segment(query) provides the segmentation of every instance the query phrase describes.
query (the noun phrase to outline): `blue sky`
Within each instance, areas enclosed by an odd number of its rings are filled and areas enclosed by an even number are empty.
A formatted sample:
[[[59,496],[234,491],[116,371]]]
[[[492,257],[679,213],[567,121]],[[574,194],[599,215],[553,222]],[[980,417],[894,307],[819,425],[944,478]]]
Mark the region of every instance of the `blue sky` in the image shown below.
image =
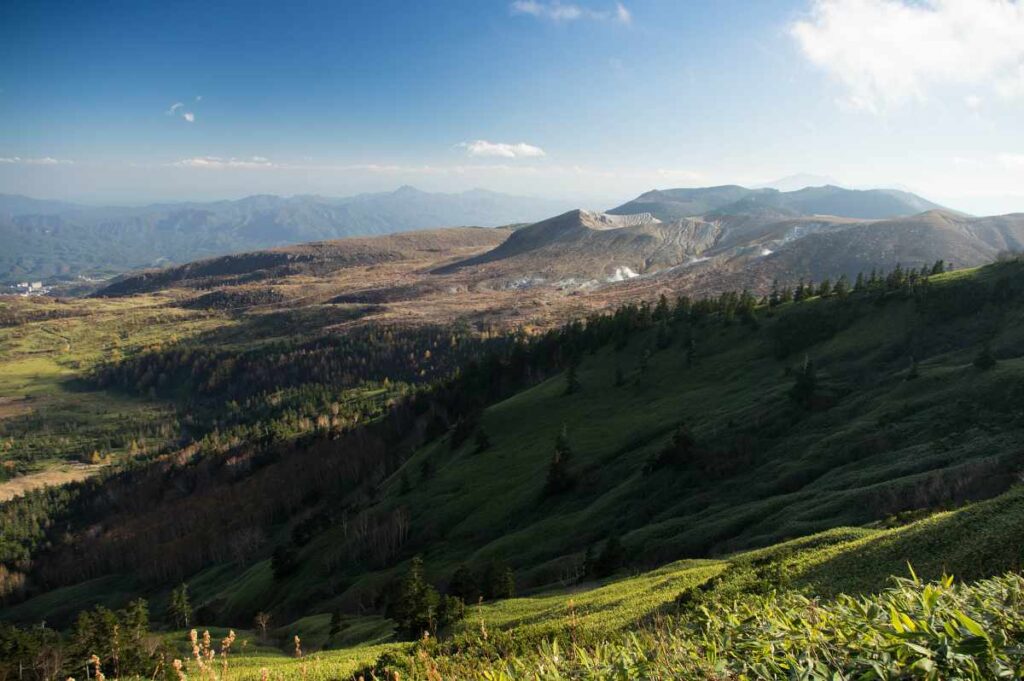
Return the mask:
[[[1024,209],[1024,4],[1008,0],[764,0],[756,2],[639,0],[370,2],[57,2],[9,0],[0,6],[0,191],[99,202],[224,198],[264,192],[343,195],[410,184],[432,191],[459,191],[479,186],[514,193],[566,197],[599,208],[651,188],[736,182],[754,184],[801,172],[831,177],[851,186],[902,186],[975,213]]]

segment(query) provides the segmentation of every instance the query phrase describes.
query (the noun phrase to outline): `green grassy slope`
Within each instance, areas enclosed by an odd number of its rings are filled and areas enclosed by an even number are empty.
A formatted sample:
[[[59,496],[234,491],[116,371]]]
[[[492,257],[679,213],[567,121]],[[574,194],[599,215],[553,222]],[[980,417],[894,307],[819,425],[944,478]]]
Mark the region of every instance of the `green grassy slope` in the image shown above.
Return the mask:
[[[450,631],[438,654],[456,656],[486,640],[508,653],[526,652],[550,637],[591,643],[666,617],[691,618],[695,607],[711,600],[793,589],[817,596],[878,592],[911,563],[928,580],[948,573],[974,580],[1020,568],[1024,543],[1024,491],[1017,486],[1024,463],[1024,264],[1005,264],[933,277],[925,290],[810,300],[756,311],[756,323],[712,318],[664,323],[583,354],[578,366],[579,389],[567,395],[567,375],[557,375],[484,409],[478,423],[491,444],[479,451],[473,436],[454,446],[450,431],[421,446],[384,483],[346,499],[324,499],[300,517],[280,519],[266,531],[268,549],[245,564],[219,563],[188,579],[195,600],[217,624],[248,626],[255,611],[274,612],[282,639],[294,631],[316,646],[347,646],[344,664],[375,658],[391,634],[391,624],[379,617],[391,583],[406,570],[408,558],[422,554],[429,580],[443,589],[459,564],[479,571],[496,559],[514,568],[521,598],[469,606],[466,619]],[[606,583],[580,582],[584,552],[620,535],[628,566]],[[558,433],[564,429],[571,444],[571,488],[548,496],[543,492]],[[674,465],[652,466],[683,423],[696,441],[688,459]],[[289,544],[298,567],[275,579],[268,552]],[[816,385],[807,399],[793,400],[792,391],[808,359],[816,368]],[[333,611],[345,612],[350,633],[330,638],[324,629]],[[17,606],[14,618],[45,612],[48,594]],[[310,534],[295,532],[316,511],[331,511],[337,512]],[[401,533],[398,550],[381,559],[373,549]]]
[[[655,329],[634,335],[623,349],[608,347],[583,357],[578,373],[581,391],[567,396],[562,374],[487,409],[480,420],[493,446],[476,454],[472,438],[456,449],[443,437],[417,452],[385,486],[373,512],[409,511],[411,527],[405,554],[423,553],[431,579],[441,584],[460,562],[480,566],[495,558],[513,564],[521,587],[529,588],[563,581],[577,569],[587,546],[598,545],[613,531],[621,534],[634,566],[655,565],[678,558],[718,556],[843,526],[863,525],[908,511],[949,507],[1005,491],[1021,468],[1024,385],[1024,329],[1020,298],[947,312],[909,298],[894,296],[881,301],[814,300],[777,309],[771,318],[760,314],[760,328],[709,321],[690,327],[676,325],[671,346],[657,350]],[[342,527],[332,527],[300,550],[305,568],[275,591],[274,607],[300,608],[314,600],[342,607],[371,599],[398,570],[345,558],[351,546]],[[707,453],[708,467],[643,469],[684,422]],[[565,426],[574,451],[570,467],[576,482],[571,491],[544,499],[542,491],[556,435]],[[932,295],[951,300],[967,286],[986,285],[1008,275],[1021,282],[1019,265],[936,277]],[[818,393],[824,405],[807,411],[794,405],[787,395],[805,355],[818,366]],[[971,362],[986,344],[999,360],[993,369],[980,370]],[[780,340],[796,334],[799,350],[780,357]],[[697,357],[688,367],[684,339],[694,337]],[[821,333],[822,319],[841,326],[834,334]],[[918,362],[918,378],[907,380],[912,355]],[[727,466],[739,451],[748,458],[738,467]],[[646,371],[639,370],[643,353],[651,352]],[[624,384],[616,386],[616,366],[623,372]]]

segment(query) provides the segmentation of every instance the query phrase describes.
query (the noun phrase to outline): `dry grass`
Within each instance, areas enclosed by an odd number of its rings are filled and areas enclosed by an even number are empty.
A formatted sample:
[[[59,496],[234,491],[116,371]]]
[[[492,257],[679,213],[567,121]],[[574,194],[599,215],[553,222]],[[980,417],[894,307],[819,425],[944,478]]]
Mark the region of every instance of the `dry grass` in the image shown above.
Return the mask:
[[[57,486],[85,479],[103,468],[104,464],[94,465],[72,462],[66,462],[36,473],[32,473],[14,478],[0,484],[0,503],[4,502],[33,490],[49,486]]]

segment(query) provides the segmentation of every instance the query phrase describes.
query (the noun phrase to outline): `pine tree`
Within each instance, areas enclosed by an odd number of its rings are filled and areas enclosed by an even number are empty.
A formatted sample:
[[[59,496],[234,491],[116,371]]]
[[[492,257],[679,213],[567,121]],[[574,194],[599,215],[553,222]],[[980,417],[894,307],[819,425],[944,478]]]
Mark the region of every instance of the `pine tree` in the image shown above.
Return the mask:
[[[171,594],[168,610],[170,617],[177,627],[182,628],[188,628],[191,622],[193,611],[189,597],[187,584],[181,582],[180,586],[173,590]]]
[[[668,319],[670,315],[668,301],[666,295],[661,293],[653,313],[653,319],[656,321],[663,321]]]
[[[588,545],[585,551],[582,569],[583,574],[582,579],[594,579],[597,575],[597,558],[593,545]]]
[[[849,283],[845,274],[838,279],[833,289],[833,294],[839,297],[845,297],[849,292]]]
[[[625,564],[626,553],[617,533],[613,532],[606,541],[605,545],[597,559],[597,575],[603,577],[608,576],[612,574]]]
[[[795,382],[789,393],[792,400],[804,408],[809,408],[812,403],[815,390],[817,385],[816,370],[813,361],[806,355],[801,369],[797,373]]]
[[[475,603],[479,600],[481,593],[477,581],[472,572],[465,564],[461,564],[456,570],[449,582],[447,592],[450,595],[460,598],[466,603]]]
[[[336,609],[332,612],[329,627],[329,637],[333,637],[340,633],[342,626],[342,616],[341,611]]]
[[[646,466],[646,472],[650,473],[663,467],[682,468],[691,464],[695,458],[696,448],[696,441],[686,426],[681,424],[676,429],[669,445],[658,452]]]
[[[666,349],[672,344],[672,334],[666,321],[663,319],[658,323],[656,337],[656,344],[659,349]]]
[[[566,384],[565,395],[571,395],[579,391],[581,387],[577,373],[578,363],[579,363],[577,358],[573,357],[570,361],[566,373]]]
[[[439,597],[436,591],[425,579],[422,557],[417,556],[412,559],[409,570],[401,584],[396,602],[392,604],[391,614],[401,632],[408,637],[418,638],[425,632],[434,631]]]
[[[821,283],[819,287],[817,292],[818,296],[823,297],[827,297],[831,295],[832,291],[832,286],[829,278],[826,277]]]
[[[516,598],[516,573],[512,571],[512,568],[507,567],[501,581],[502,592],[505,594],[505,598]]]
[[[550,463],[544,488],[544,496],[550,496],[562,493],[572,487],[574,482],[568,468],[572,453],[572,451],[564,424],[562,429],[556,438],[554,452]]]
[[[491,447],[491,442],[486,432],[481,425],[476,432],[474,443],[474,453],[482,453]]]

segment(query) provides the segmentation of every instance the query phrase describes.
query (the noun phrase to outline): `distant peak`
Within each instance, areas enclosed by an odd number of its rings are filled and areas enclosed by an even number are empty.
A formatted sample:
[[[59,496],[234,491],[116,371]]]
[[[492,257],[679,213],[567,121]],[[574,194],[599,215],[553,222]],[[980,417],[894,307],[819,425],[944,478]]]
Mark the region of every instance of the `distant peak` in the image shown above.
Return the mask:
[[[408,195],[412,195],[423,194],[424,192],[410,185],[402,185],[392,193],[397,196]]]

